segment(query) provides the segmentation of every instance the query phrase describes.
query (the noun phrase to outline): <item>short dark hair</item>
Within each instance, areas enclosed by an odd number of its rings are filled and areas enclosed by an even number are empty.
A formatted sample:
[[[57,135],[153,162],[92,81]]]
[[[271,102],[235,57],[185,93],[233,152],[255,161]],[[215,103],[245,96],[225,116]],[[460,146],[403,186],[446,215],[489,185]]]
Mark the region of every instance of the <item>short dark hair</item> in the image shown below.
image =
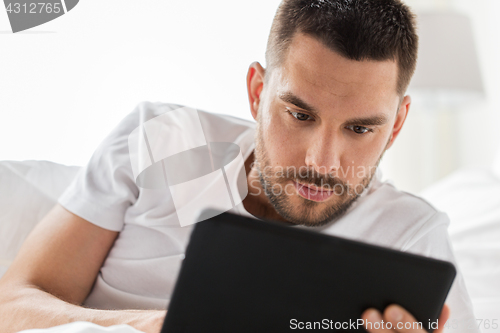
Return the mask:
[[[397,93],[401,96],[405,93],[416,66],[418,46],[418,39],[415,26],[415,16],[408,7],[399,0],[283,0],[278,9],[273,22],[267,46],[266,55],[267,71],[266,80],[273,68],[280,66],[285,58],[291,42],[296,33],[300,32],[315,37],[327,47],[346,58],[359,61],[366,60],[382,61],[387,60],[395,60],[398,66]]]

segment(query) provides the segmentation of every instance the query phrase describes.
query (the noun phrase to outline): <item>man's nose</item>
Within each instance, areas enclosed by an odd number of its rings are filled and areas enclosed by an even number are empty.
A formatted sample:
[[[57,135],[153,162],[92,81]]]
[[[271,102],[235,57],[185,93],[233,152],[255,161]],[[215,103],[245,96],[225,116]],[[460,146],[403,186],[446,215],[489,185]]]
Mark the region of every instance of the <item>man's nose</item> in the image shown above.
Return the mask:
[[[340,165],[340,157],[342,153],[343,146],[341,137],[331,131],[320,131],[310,139],[308,143],[309,144],[305,160],[306,166],[313,168],[317,172],[324,175],[331,173],[333,174],[339,171]]]

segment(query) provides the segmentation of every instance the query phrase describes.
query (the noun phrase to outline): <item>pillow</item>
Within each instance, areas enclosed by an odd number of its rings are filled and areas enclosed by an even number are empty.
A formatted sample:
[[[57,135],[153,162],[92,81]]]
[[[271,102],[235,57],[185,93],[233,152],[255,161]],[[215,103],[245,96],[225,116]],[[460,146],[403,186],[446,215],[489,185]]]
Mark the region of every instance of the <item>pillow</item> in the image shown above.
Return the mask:
[[[495,160],[494,160],[492,168],[494,176],[495,175],[499,180],[500,178],[500,145],[496,154]]]
[[[462,273],[475,310],[476,319],[489,319],[500,318],[500,255],[500,194],[500,178],[489,168],[461,169],[426,189],[420,194],[438,209],[447,213],[450,219],[449,233],[457,263]],[[488,332],[493,328],[481,327],[483,332]]]
[[[15,257],[25,239],[34,227],[56,203],[58,198],[69,184],[81,167],[62,165],[46,161],[0,161],[0,277],[4,274],[10,264]]]

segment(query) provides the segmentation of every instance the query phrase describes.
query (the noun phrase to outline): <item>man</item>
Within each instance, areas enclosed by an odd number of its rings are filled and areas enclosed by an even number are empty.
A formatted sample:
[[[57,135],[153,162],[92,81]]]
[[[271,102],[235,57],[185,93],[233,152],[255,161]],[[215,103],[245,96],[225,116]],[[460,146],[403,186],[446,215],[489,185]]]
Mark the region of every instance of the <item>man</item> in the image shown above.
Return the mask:
[[[129,139],[134,131],[159,116],[172,115],[171,121],[160,134],[165,143],[179,141],[176,131],[199,123],[207,142],[233,142],[239,146],[245,163],[247,195],[230,210],[245,215],[278,220],[300,227],[447,260],[454,261],[447,235],[448,218],[420,198],[397,190],[391,183],[381,182],[377,166],[384,152],[391,146],[401,130],[410,106],[410,98],[405,92],[415,67],[417,50],[417,37],[411,12],[398,0],[284,0],[278,9],[270,34],[266,55],[267,69],[255,62],[249,67],[247,82],[250,108],[257,125],[228,116],[198,112],[199,120],[184,122],[180,106],[157,103],[142,103],[113,130],[96,151],[89,163],[60,199],[59,204],[44,218],[27,239],[16,259],[0,282],[0,325],[3,333],[34,327],[48,327],[78,320],[90,321],[105,326],[124,322],[146,332],[159,332],[192,226],[181,227],[173,199],[176,190],[167,187],[152,189],[139,187],[131,163],[132,148]],[[452,331],[463,332],[474,318],[462,277],[458,274],[440,318],[439,332],[451,313]],[[393,322],[393,329],[367,327],[369,332],[424,332],[418,329],[409,330],[398,324],[415,321],[409,313],[395,304],[381,313],[369,308],[362,317],[371,323]],[[152,133],[146,133],[148,139],[147,156],[153,160]],[[235,177],[227,177],[227,183],[242,188]]]

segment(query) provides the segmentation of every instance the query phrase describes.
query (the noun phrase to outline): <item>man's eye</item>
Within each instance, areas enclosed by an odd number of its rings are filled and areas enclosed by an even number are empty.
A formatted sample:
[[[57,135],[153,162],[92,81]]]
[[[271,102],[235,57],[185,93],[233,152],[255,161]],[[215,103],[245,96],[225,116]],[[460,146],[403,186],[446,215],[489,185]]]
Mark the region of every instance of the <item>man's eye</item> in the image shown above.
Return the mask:
[[[302,113],[289,111],[290,114],[298,120],[301,121],[305,121],[310,119],[310,116],[306,114]]]
[[[364,134],[368,132],[369,132],[373,131],[369,128],[361,126],[349,126],[348,128],[352,130],[354,132],[358,134]]]

